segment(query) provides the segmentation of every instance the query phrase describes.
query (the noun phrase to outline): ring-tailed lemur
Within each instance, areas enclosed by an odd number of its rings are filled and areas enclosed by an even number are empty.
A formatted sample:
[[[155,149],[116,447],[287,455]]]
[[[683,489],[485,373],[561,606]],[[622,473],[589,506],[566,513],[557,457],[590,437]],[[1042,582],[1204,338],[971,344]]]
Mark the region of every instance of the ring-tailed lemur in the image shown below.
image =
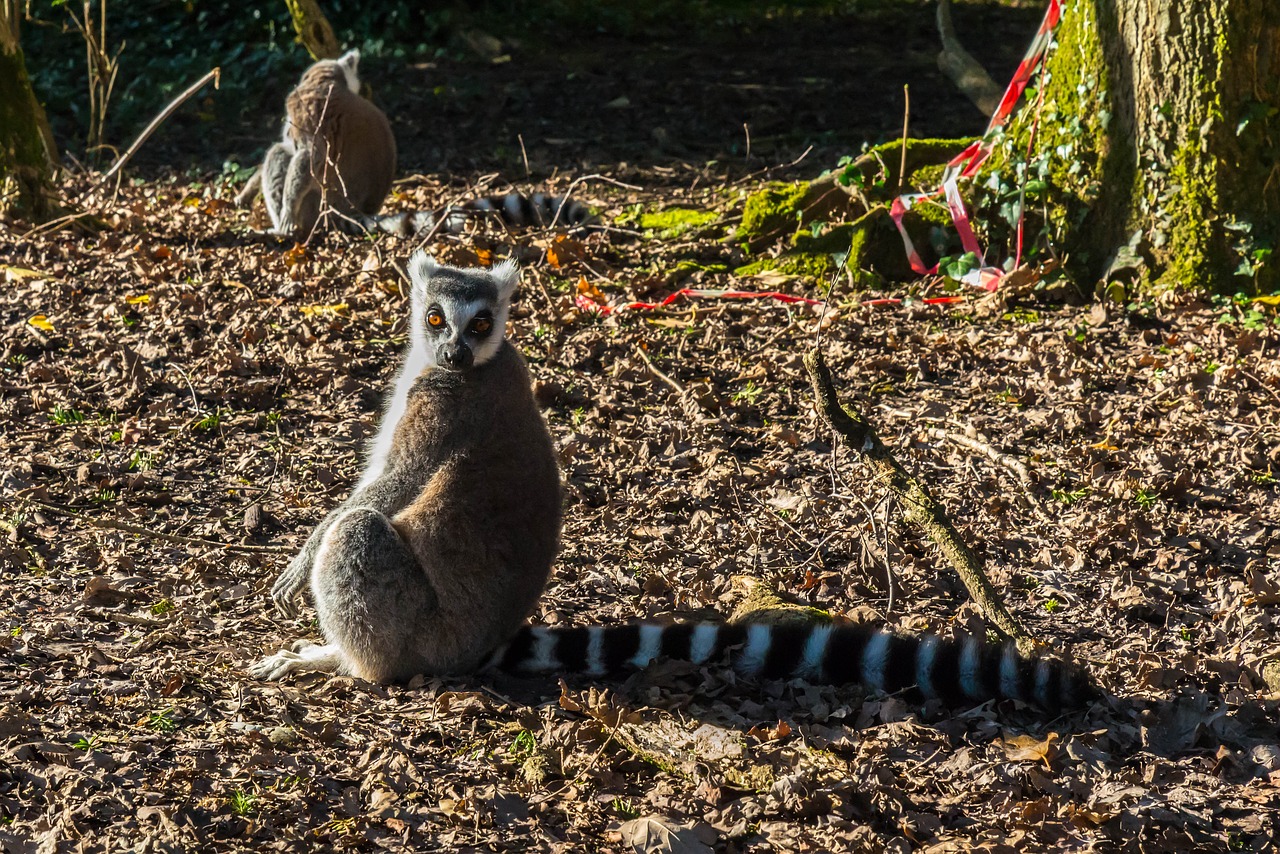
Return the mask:
[[[377,214],[390,190],[396,167],[396,144],[389,122],[381,110],[361,95],[358,73],[359,52],[353,49],[337,60],[320,60],[309,67],[287,97],[283,139],[269,148],[261,167],[236,199],[241,206],[250,203],[260,188],[274,233],[304,239],[311,233],[322,213],[332,210],[338,223]]]
[[[299,554],[272,587],[272,598],[283,613],[292,614],[297,593],[308,580],[327,646],[281,652],[253,665],[254,675],[274,679],[298,668],[340,671],[379,681],[401,680],[422,672],[448,673],[475,669],[527,619],[547,582],[561,531],[561,486],[554,450],[522,357],[503,334],[519,271],[511,261],[483,271],[443,267],[419,250],[410,260],[411,306],[408,354],[393,387],[381,427],[372,443],[367,471],[352,495],[317,526]]]
[[[419,251],[410,259],[411,303],[408,352],[392,387],[379,431],[370,444],[367,467],[351,496],[321,522],[271,590],[280,611],[294,615],[296,595],[308,581],[327,645],[300,644],[253,664],[253,675],[276,680],[295,670],[338,671],[377,681],[403,680],[420,673],[447,674],[492,667],[516,673],[577,672],[598,676],[648,664],[659,656],[702,663],[726,660],[743,675],[860,683],[884,691],[908,690],[958,703],[1000,697],[1021,699],[1051,710],[1083,704],[1094,692],[1084,673],[1053,659],[1023,658],[1014,649],[930,636],[903,636],[852,626],[689,625],[570,628],[521,628],[549,579],[561,528],[561,486],[551,440],[531,391],[526,364],[503,333],[518,271],[510,262],[487,271],[444,268]]]
[[[438,210],[386,215],[378,214],[391,188],[396,168],[396,142],[385,113],[360,94],[359,52],[353,49],[337,60],[320,60],[308,68],[287,98],[283,139],[269,148],[260,168],[236,197],[238,205],[248,206],[261,190],[274,233],[302,240],[309,236],[323,214],[329,214],[326,220],[343,231],[380,231],[407,236],[437,228],[450,233],[459,233],[468,217],[494,215],[510,226],[558,225],[568,228],[588,224],[591,213],[584,205],[570,199],[538,193],[531,196],[514,193],[481,198]]]

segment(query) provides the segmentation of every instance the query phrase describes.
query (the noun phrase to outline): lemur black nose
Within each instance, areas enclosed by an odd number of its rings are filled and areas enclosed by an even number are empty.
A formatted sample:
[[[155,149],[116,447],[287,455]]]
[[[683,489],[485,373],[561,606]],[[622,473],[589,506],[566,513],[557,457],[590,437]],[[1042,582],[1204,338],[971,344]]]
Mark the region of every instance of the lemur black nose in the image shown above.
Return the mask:
[[[465,370],[473,364],[474,356],[471,349],[465,344],[460,342],[441,344],[438,353],[438,361],[453,370]]]

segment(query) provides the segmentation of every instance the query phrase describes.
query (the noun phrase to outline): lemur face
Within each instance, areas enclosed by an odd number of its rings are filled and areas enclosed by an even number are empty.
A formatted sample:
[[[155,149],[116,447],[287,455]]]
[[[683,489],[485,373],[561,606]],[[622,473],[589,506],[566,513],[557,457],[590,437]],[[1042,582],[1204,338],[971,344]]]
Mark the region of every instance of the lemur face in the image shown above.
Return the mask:
[[[464,371],[476,365],[483,364],[495,353],[503,335],[495,327],[493,306],[484,301],[461,302],[446,299],[438,300],[428,307],[425,317],[425,330],[428,347],[434,349],[436,366],[456,371]]]
[[[410,259],[409,270],[412,287],[411,341],[413,346],[422,350],[431,366],[453,371],[465,371],[485,364],[497,353],[503,340],[510,300],[518,280],[518,271],[513,262],[503,263],[486,272],[464,271],[439,266],[431,257],[419,251]]]

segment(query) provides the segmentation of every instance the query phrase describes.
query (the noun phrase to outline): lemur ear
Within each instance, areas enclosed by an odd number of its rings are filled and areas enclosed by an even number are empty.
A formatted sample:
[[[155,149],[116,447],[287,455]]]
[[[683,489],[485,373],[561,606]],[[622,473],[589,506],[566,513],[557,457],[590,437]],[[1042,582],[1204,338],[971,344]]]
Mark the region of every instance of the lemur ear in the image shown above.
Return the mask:
[[[520,270],[514,259],[509,259],[494,266],[490,269],[489,274],[497,287],[500,302],[509,302],[519,283]]]
[[[415,317],[420,317],[425,310],[425,296],[428,283],[440,267],[437,261],[423,250],[417,250],[410,258],[407,265],[407,269],[411,285],[411,308]]]
[[[339,64],[353,72],[357,71],[360,57],[360,53],[358,49],[352,49],[341,56],[338,60]]]

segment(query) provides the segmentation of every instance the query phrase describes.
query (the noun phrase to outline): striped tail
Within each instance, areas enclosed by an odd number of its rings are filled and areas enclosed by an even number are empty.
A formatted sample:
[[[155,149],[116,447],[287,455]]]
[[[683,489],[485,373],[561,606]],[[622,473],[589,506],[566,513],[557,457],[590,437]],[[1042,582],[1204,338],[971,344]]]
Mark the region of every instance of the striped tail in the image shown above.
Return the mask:
[[[800,678],[817,683],[858,683],[883,693],[903,693],[916,699],[937,697],[952,707],[999,698],[1019,699],[1051,712],[1082,707],[1099,694],[1084,671],[1054,659],[1022,656],[1013,644],[989,645],[971,637],[957,642],[934,635],[902,635],[855,625],[701,624],[639,624],[611,627],[556,628],[526,627],[491,655],[485,666],[516,674],[569,673],[602,676],[645,667],[659,657],[701,663],[725,661],[740,675],[764,678]]]
[[[436,211],[422,211],[361,217],[361,223],[367,231],[379,231],[402,236],[411,236],[435,229],[450,234],[462,233],[468,219],[495,216],[511,227],[552,227],[576,228],[590,225],[593,219],[590,210],[584,205],[566,197],[536,193],[528,197],[517,192],[468,201]]]

